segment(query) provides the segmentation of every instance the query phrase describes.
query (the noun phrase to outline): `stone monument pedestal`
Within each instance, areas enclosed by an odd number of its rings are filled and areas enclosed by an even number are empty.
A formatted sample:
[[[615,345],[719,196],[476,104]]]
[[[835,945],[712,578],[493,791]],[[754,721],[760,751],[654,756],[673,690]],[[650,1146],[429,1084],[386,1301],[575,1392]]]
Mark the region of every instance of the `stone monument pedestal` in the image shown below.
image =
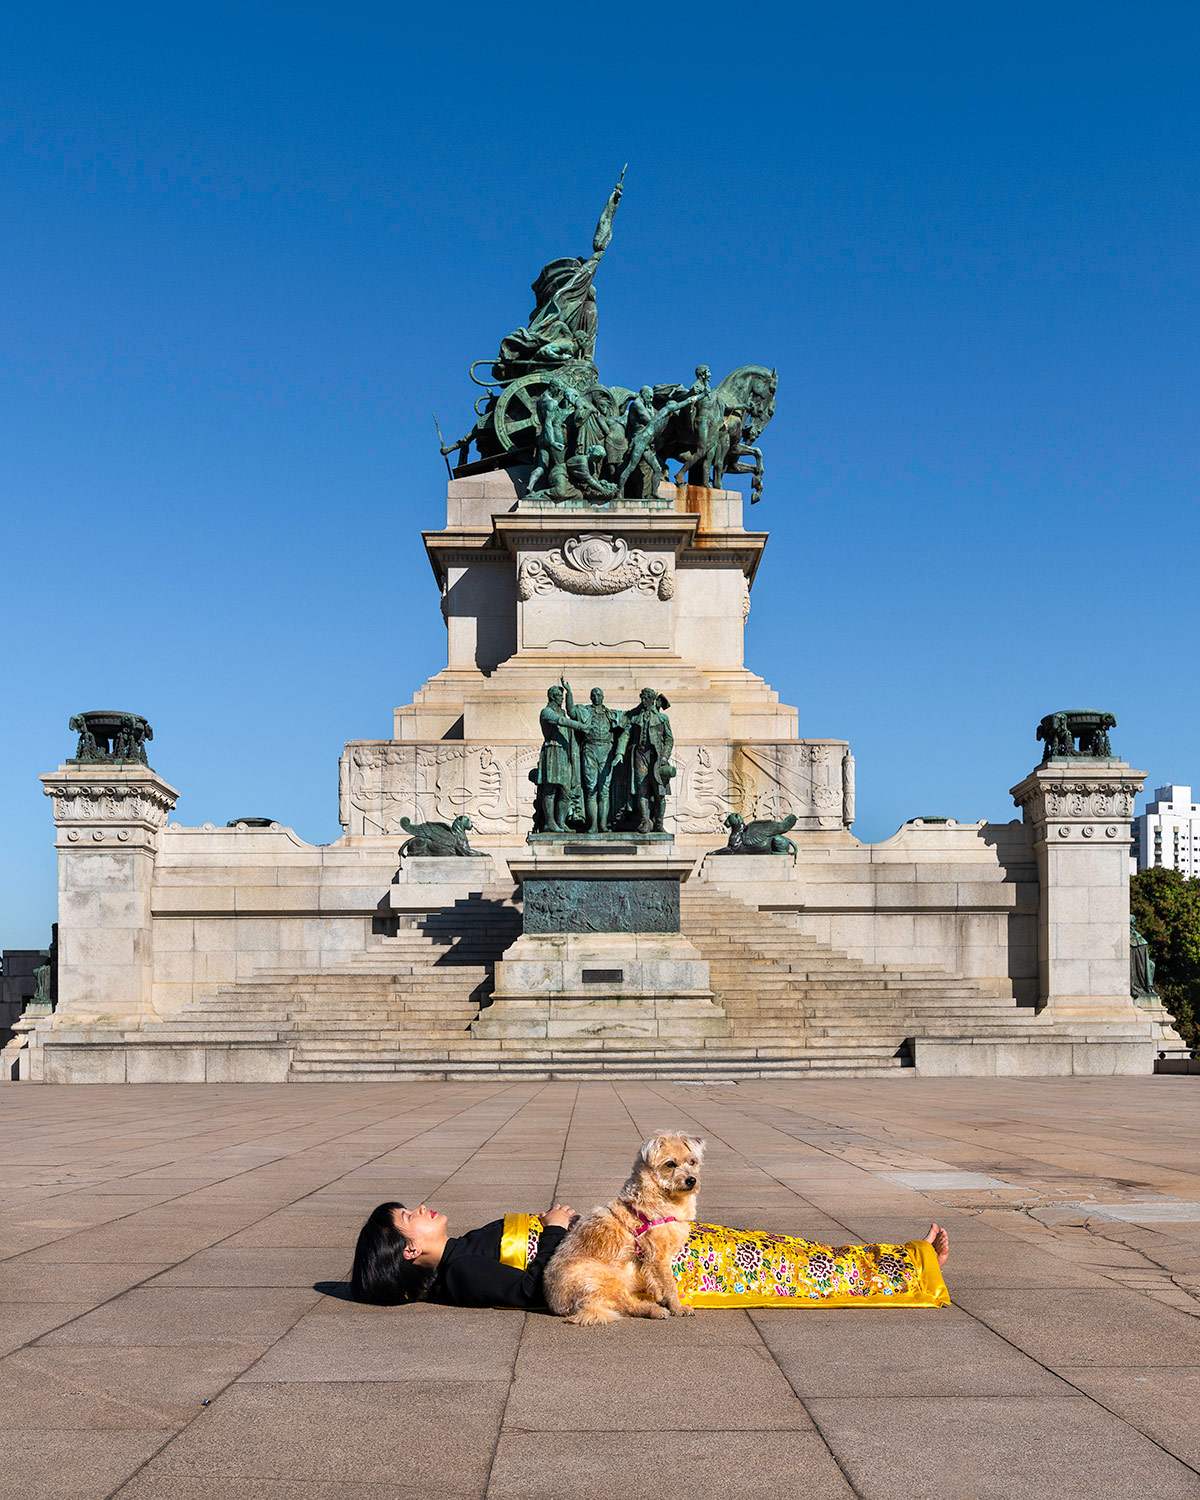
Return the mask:
[[[160,834],[179,793],[147,765],[134,761],[72,761],[39,778],[52,801],[57,834],[60,938],[58,1024],[100,1023],[110,1025],[156,1015],[152,999],[154,952],[151,895]]]
[[[524,932],[495,967],[494,999],[470,1027],[474,1037],[509,1042],[556,1040],[600,1046],[612,1038],[627,1048],[631,1039],[670,1047],[728,1034],[724,1009],[713,1002],[707,962],[679,929],[679,888],[692,872],[692,858],[674,854],[664,836],[599,835],[590,840],[570,835],[536,836],[530,855],[509,860],[513,877],[523,886]]]
[[[1057,1022],[1090,1027],[1143,1025],[1148,1013],[1134,1003],[1130,991],[1129,918],[1129,857],[1134,801],[1145,775],[1118,759],[1089,756],[1058,756],[1046,760],[1011,790],[1031,835],[1039,876],[1038,936],[1039,1008]]]
[[[487,854],[466,857],[410,856],[403,858],[386,898],[388,910],[398,915],[430,912],[453,906],[455,902],[480,894],[498,878],[496,862]]]

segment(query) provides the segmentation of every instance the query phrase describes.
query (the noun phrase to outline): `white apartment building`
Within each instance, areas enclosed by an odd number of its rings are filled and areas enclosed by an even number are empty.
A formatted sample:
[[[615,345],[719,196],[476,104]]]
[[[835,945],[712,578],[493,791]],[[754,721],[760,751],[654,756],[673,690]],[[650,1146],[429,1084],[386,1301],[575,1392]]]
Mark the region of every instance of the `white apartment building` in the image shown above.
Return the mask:
[[[1157,788],[1145,811],[1133,821],[1133,853],[1138,870],[1157,866],[1176,869],[1187,878],[1200,878],[1200,805],[1192,801],[1191,786],[1168,785]]]

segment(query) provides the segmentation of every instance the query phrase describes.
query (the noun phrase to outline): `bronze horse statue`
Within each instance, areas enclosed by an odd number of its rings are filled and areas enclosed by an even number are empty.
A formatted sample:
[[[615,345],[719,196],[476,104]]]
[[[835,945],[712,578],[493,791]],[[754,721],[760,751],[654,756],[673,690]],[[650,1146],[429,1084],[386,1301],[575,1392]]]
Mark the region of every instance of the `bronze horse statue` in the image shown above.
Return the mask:
[[[659,444],[661,459],[679,462],[675,484],[688,483],[701,488],[720,488],[725,474],[752,474],[751,503],[761,499],[764,473],[761,452],[754,444],[774,414],[778,372],[752,364],[734,370],[718,386],[670,418]],[[684,386],[655,387],[655,405],[659,407],[689,394]]]

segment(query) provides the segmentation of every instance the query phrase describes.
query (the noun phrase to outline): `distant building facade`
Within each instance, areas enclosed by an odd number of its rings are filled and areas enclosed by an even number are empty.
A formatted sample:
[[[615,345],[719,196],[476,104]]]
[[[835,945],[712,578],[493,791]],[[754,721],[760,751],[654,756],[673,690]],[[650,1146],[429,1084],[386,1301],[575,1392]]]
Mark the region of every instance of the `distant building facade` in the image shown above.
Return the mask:
[[[1145,811],[1133,821],[1133,853],[1138,870],[1157,867],[1176,869],[1187,878],[1200,878],[1200,805],[1192,801],[1191,786],[1168,785],[1157,788]]]

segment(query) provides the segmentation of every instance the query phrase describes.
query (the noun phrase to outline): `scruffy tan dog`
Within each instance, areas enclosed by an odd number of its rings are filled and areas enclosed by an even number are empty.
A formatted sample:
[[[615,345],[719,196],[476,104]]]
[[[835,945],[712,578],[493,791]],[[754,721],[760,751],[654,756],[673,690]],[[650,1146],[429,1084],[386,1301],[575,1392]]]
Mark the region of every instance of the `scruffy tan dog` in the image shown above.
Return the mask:
[[[670,1263],[686,1243],[695,1214],[699,1185],[698,1175],[706,1142],[682,1134],[660,1134],[647,1141],[640,1149],[631,1174],[617,1198],[607,1206],[595,1208],[572,1227],[546,1266],[543,1288],[551,1310],[577,1325],[603,1324],[627,1316],[656,1318],[693,1315],[679,1300]]]

